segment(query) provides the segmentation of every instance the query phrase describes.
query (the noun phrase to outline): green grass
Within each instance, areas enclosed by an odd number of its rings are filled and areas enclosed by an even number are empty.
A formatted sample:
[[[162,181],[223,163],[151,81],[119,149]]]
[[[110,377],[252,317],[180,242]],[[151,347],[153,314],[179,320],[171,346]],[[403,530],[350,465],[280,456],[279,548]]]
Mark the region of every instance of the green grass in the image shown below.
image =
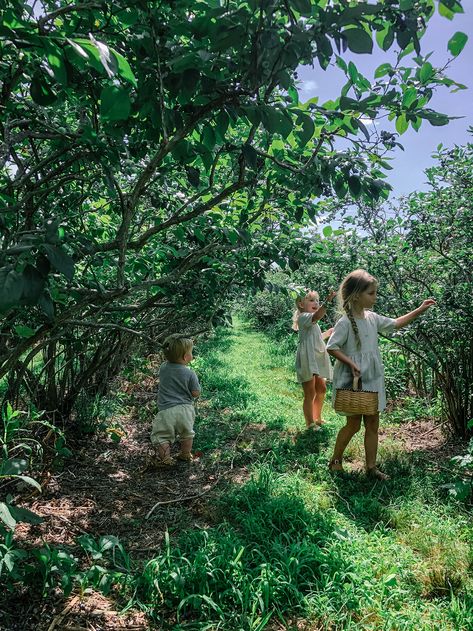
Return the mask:
[[[147,611],[166,628],[164,610],[178,612],[169,629],[222,629],[263,630],[277,621],[288,628],[327,629],[413,629],[417,631],[473,629],[472,519],[441,492],[442,475],[402,450],[402,446],[391,439],[381,446],[380,456],[393,479],[383,484],[367,480],[361,472],[342,478],[329,475],[326,465],[341,420],[326,406],[327,426],[315,434],[305,434],[301,408],[301,390],[291,370],[292,357],[264,335],[253,332],[237,319],[234,330],[224,330],[200,349],[196,363],[206,399],[198,412],[196,448],[204,450],[206,457],[248,473],[247,482],[228,484],[219,497],[214,527],[184,532],[176,539],[168,540],[166,552],[148,563],[139,592],[142,605],[160,597],[163,606]],[[362,440],[357,437],[347,456],[362,459]]]
[[[345,477],[332,477],[325,466],[341,421],[327,404],[324,415],[329,423],[317,434],[303,432],[302,393],[292,371],[293,356],[285,348],[236,320],[235,329],[223,330],[200,347],[194,364],[203,385],[204,400],[198,405],[195,448],[204,452],[203,464],[218,462],[228,479],[217,488],[217,507],[207,528],[191,528],[167,539],[163,551],[134,576],[132,604],[141,606],[161,629],[190,630],[261,631],[265,629],[290,629],[455,631],[473,629],[472,518],[439,488],[449,474],[432,466],[424,459],[404,452],[400,444],[392,439],[381,445],[380,458],[393,479],[386,483],[368,480],[360,471]],[[362,458],[362,437],[357,437],[347,455],[356,460]]]

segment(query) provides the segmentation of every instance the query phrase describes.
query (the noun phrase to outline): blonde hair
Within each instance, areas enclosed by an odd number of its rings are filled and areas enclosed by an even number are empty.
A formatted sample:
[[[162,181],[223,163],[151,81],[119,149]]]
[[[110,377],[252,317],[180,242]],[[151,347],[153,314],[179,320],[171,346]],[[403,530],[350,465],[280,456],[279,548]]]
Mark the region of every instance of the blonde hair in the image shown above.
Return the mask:
[[[184,358],[186,354],[191,352],[193,348],[193,342],[191,339],[179,334],[172,334],[165,339],[162,347],[163,353],[166,359],[171,362],[176,362]]]
[[[306,298],[312,295],[314,295],[318,301],[319,299],[319,295],[317,291],[309,290],[302,290],[295,300],[296,309],[293,314],[292,321],[292,328],[295,332],[299,330],[298,323],[298,319],[302,311],[300,308],[300,303]]]
[[[346,276],[341,283],[339,291],[339,302],[342,309],[347,316],[351,324],[355,336],[357,348],[361,348],[361,341],[357,325],[353,313],[353,303],[359,298],[360,294],[367,290],[371,286],[378,285],[378,280],[363,269],[357,269]]]

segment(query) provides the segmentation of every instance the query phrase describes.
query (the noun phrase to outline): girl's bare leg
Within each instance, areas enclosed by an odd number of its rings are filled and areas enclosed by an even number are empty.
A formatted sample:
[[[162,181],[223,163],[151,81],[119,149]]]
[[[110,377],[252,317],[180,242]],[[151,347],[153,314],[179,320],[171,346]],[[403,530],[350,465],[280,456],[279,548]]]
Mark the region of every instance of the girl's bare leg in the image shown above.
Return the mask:
[[[317,425],[321,425],[323,421],[321,416],[327,388],[326,387],[326,380],[318,376],[314,376],[314,381],[316,396],[313,402],[313,418]]]
[[[355,416],[347,416],[346,423],[339,431],[337,437],[331,462],[340,461],[336,464],[331,464],[330,467],[333,470],[344,470],[341,463],[344,451],[352,438],[360,429],[362,416],[360,414]]]
[[[369,469],[375,467],[378,445],[379,414],[366,416],[365,414],[364,419],[365,431],[364,442],[366,462],[366,468]]]
[[[313,426],[314,422],[313,412],[314,404],[314,400],[316,395],[315,384],[315,376],[309,381],[301,383],[304,393],[303,408],[303,412],[307,427]]]

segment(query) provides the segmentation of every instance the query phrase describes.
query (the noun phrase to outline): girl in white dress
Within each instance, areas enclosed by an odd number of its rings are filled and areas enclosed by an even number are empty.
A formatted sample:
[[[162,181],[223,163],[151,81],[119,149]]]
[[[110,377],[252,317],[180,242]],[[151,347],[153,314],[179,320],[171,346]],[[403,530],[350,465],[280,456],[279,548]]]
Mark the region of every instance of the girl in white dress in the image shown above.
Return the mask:
[[[378,332],[387,335],[408,324],[436,303],[434,299],[426,299],[416,310],[394,319],[381,316],[370,310],[376,302],[378,281],[361,268],[350,273],[341,284],[339,293],[341,306],[345,314],[337,322],[327,345],[327,352],[336,358],[333,380],[333,401],[337,388],[351,388],[354,375],[362,378],[362,390],[378,391],[378,413],[374,415],[363,415],[365,430],[364,442],[367,474],[380,479],[389,478],[376,467],[376,459],[378,443],[379,413],[386,407],[386,399],[383,364],[378,346]],[[331,470],[343,470],[342,463],[343,453],[354,434],[360,430],[362,415],[355,415],[346,417],[346,424],[338,433],[332,459],[328,465]]]
[[[321,414],[326,392],[326,379],[332,379],[332,369],[329,357],[323,340],[329,337],[333,329],[322,332],[317,322],[326,315],[326,306],[319,304],[319,296],[317,292],[309,290],[306,294],[297,298],[296,303],[296,310],[293,317],[293,329],[299,332],[298,347],[296,357],[296,367],[297,379],[302,386],[304,392],[303,411],[306,423],[308,429],[318,429],[323,423]],[[327,301],[333,300],[337,292],[332,292],[327,296]]]

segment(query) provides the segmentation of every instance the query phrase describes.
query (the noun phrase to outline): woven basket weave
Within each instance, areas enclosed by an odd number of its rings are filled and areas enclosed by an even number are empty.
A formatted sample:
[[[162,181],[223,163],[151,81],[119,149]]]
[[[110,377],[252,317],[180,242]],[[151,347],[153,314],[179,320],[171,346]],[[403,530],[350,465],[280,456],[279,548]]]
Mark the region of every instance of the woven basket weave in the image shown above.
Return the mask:
[[[359,385],[359,378],[354,376],[353,383],[353,388],[337,389],[336,392],[334,407],[335,411],[347,415],[357,415],[361,414],[368,415],[373,415],[378,413],[378,393],[371,391],[365,391],[358,389]]]

